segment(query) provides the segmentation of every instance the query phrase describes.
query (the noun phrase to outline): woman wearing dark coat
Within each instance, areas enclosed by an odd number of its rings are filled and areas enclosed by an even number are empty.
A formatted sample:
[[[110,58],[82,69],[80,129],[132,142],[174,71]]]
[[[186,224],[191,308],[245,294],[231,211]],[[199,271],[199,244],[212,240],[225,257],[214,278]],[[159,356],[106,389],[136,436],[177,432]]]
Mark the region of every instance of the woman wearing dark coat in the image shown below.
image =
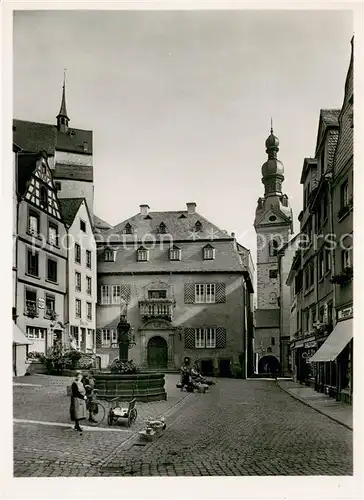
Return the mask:
[[[86,409],[86,391],[84,386],[82,382],[82,372],[77,372],[76,378],[71,387],[71,395],[70,414],[71,420],[75,422],[75,426],[74,429],[82,433],[82,429],[79,424],[80,421],[86,419],[87,412]]]

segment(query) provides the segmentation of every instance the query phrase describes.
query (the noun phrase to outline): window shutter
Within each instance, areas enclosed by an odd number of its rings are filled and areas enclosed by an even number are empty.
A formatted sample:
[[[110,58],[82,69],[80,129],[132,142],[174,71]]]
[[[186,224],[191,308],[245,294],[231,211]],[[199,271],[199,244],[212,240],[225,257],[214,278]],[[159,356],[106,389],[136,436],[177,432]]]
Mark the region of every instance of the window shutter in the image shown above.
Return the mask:
[[[98,290],[97,293],[97,303],[100,304],[101,304],[101,285],[99,285],[97,289]]]
[[[96,348],[101,348],[102,346],[102,331],[100,329],[96,329]]]
[[[187,349],[194,349],[195,347],[195,330],[192,328],[185,328],[184,331],[184,347]]]
[[[225,303],[226,301],[226,287],[225,283],[216,283],[215,286],[215,302],[218,303]]]
[[[186,283],[185,285],[184,296],[184,300],[185,304],[194,304],[195,302],[195,284],[190,283]]]
[[[121,284],[121,298],[125,300],[128,303],[130,303],[131,293],[131,286],[128,284]]]
[[[216,348],[220,348],[221,349],[226,348],[226,328],[222,327],[218,327],[216,330]]]

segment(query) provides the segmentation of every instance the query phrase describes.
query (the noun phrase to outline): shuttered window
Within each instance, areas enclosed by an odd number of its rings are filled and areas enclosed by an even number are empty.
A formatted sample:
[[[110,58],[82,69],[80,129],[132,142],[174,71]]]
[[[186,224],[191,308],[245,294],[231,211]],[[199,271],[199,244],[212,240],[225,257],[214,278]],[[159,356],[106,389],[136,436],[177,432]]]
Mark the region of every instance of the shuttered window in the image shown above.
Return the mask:
[[[199,349],[203,348],[210,349],[222,349],[226,348],[226,328],[222,327],[215,328],[184,328],[184,345],[185,349]]]
[[[200,283],[196,284],[186,283],[184,296],[185,304],[220,303],[226,303],[226,287],[225,283],[214,283],[202,284]]]

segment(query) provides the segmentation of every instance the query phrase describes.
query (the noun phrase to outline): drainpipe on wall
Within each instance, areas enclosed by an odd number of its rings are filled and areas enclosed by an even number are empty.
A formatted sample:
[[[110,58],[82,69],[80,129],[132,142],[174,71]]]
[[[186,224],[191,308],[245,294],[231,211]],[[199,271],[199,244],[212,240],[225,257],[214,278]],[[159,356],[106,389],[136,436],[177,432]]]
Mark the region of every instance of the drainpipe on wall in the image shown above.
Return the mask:
[[[335,247],[336,245],[336,235],[334,235],[334,224],[333,201],[333,176],[332,172],[325,174],[325,179],[327,180],[329,187],[329,199],[330,221],[330,233],[335,236]],[[334,326],[336,325],[336,286],[337,285],[333,284],[332,292],[332,314],[333,318]],[[331,266],[331,279],[335,275],[336,269],[336,250],[335,248],[331,250],[332,265]],[[331,367],[330,369],[330,379],[331,377]],[[326,369],[325,371],[325,379],[326,377]],[[326,368],[326,362],[325,365]]]

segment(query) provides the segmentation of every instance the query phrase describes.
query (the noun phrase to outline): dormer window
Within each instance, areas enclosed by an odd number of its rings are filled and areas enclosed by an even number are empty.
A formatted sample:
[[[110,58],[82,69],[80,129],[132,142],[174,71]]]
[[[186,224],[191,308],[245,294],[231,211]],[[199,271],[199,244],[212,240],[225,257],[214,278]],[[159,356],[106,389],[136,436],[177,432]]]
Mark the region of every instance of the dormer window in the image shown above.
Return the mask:
[[[213,246],[211,245],[206,245],[203,249],[203,259],[206,260],[213,260],[215,257],[215,250]]]
[[[104,254],[104,261],[107,262],[115,262],[115,256],[116,252],[112,249],[105,249]]]
[[[180,261],[181,259],[181,249],[176,246],[173,246],[169,251],[169,256],[171,261]]]
[[[195,231],[197,232],[201,232],[202,230],[202,225],[200,221],[197,221],[195,224]]]
[[[140,247],[137,251],[137,260],[138,262],[142,262],[149,261],[149,250],[144,247]]]
[[[167,230],[166,226],[162,221],[159,226],[158,231],[161,234],[166,234]]]
[[[186,216],[182,213],[179,217],[179,219],[186,218]]]
[[[133,233],[133,229],[130,223],[127,223],[125,226],[124,230],[125,234],[131,234]]]

